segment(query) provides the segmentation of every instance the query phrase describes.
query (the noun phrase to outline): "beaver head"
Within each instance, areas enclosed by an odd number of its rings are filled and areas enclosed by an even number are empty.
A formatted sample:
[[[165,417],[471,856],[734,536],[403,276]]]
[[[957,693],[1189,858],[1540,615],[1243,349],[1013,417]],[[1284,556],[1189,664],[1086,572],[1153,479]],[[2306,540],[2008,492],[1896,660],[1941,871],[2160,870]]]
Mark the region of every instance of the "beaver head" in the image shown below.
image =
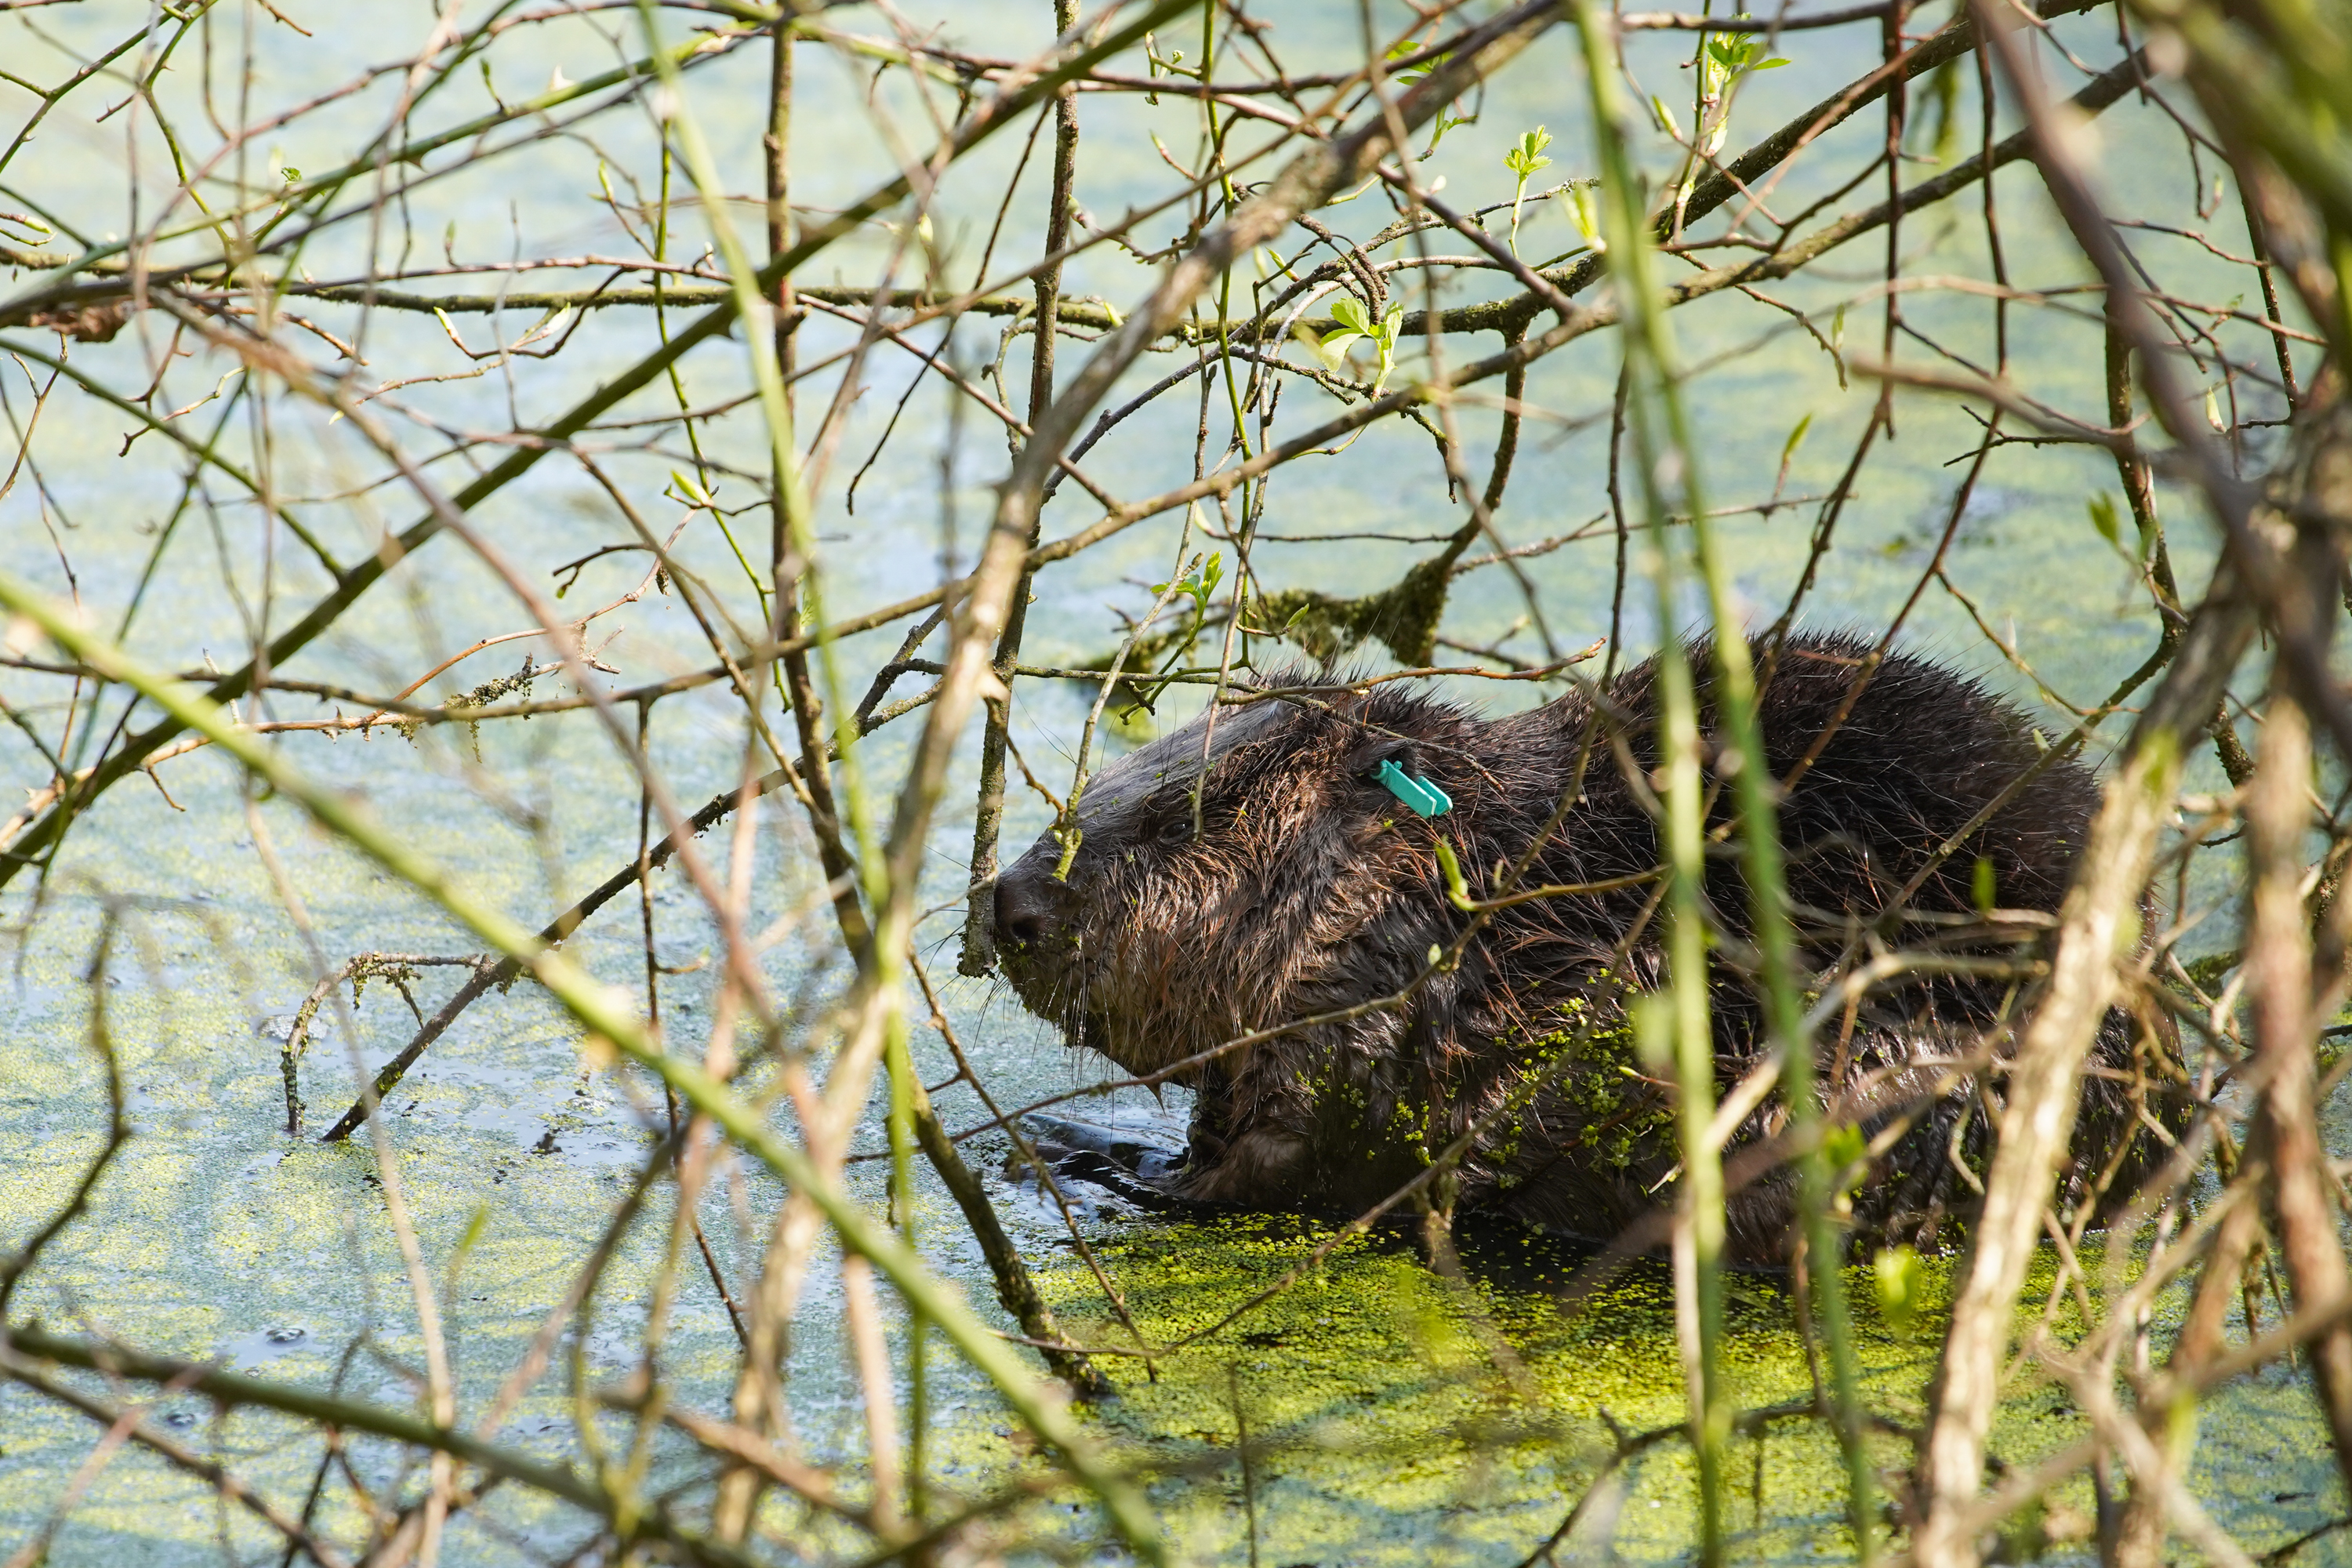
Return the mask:
[[[1030,1009],[1133,1072],[1152,1072],[1255,1029],[1391,993],[1424,966],[1429,945],[1452,934],[1427,827],[1378,780],[1384,763],[1433,781],[1470,808],[1489,787],[1468,746],[1481,724],[1460,710],[1385,686],[1362,695],[1341,686],[1284,683],[1263,687],[1119,760],[1088,783],[1076,810],[1076,847],[1062,873],[1065,842],[1049,832],[1004,872],[994,889],[996,926],[1005,973]]]

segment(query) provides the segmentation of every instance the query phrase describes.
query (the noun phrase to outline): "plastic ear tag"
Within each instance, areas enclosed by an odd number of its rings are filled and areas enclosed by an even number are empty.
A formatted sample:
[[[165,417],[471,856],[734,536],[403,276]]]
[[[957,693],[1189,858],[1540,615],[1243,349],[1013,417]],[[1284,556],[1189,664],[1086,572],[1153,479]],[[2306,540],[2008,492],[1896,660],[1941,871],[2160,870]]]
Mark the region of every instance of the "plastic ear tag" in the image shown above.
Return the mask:
[[[1449,795],[1433,782],[1407,775],[1394,759],[1383,761],[1376,774],[1377,781],[1391,794],[1418,815],[1425,818],[1437,816],[1451,809],[1453,803]]]

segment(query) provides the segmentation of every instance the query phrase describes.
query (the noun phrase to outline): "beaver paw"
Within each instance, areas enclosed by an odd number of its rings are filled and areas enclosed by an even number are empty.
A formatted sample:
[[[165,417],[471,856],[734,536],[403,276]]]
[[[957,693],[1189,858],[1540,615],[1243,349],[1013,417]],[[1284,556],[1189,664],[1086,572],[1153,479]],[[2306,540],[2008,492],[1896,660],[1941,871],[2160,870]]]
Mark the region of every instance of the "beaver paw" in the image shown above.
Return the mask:
[[[1065,1120],[1032,1112],[1018,1119],[1022,1132],[1058,1182],[1077,1181],[1099,1187],[1146,1208],[1165,1209],[1173,1206],[1181,1194],[1185,1150],[1158,1142],[1139,1129]],[[1036,1171],[1016,1147],[1008,1160],[1005,1174],[1013,1181],[1034,1180]]]
[[[1279,1129],[1257,1128],[1223,1142],[1211,1161],[1194,1160],[1180,1174],[1176,1190],[1181,1196],[1200,1202],[1267,1210],[1294,1209],[1314,1188],[1313,1147],[1307,1138]]]

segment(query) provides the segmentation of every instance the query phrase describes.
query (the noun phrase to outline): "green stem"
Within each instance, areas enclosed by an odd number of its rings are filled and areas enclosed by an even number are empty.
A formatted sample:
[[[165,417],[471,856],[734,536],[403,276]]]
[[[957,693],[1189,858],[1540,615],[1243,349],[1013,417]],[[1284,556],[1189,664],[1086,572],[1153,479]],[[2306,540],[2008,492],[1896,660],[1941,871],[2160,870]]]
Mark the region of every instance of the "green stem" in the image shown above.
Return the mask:
[[[1659,458],[1671,455],[1715,625],[1716,707],[1727,744],[1717,767],[1733,784],[1771,1049],[1780,1058],[1792,1142],[1799,1151],[1800,1199],[1816,1329],[1826,1342],[1837,1430],[1846,1463],[1849,1522],[1862,1563],[1874,1560],[1873,1484],[1861,1439],[1857,1368],[1842,1273],[1843,1240],[1830,1216],[1832,1172],[1822,1144],[1820,1101],[1795,975],[1795,946],[1786,905],[1773,780],[1761,740],[1752,658],[1705,501],[1696,452],[1678,392],[1673,342],[1631,164],[1622,146],[1623,106],[1611,66],[1610,32],[1587,0],[1579,1],[1614,234],[1609,256],[1627,315],[1629,359],[1638,346],[1654,382],[1656,416],[1664,420],[1666,452],[1654,451],[1646,399],[1635,399],[1630,410],[1660,565],[1662,625],[1672,626]],[[1677,647],[1662,656],[1661,687],[1670,731],[1670,784],[1681,785],[1676,679],[1687,689],[1688,671]],[[1669,825],[1675,869],[1675,972],[1679,994],[1685,950],[1680,932],[1684,830],[1680,801],[1669,794]],[[1720,1155],[1708,1139],[1703,1163],[1685,1150],[1689,1180],[1697,1181],[1704,1163],[1713,1179],[1720,1224]],[[1710,1560],[1720,1560],[1712,1498],[1706,1500]],[[1728,1422],[1728,1405],[1706,1411],[1708,1424]],[[1711,1041],[1704,1088],[1713,1088]],[[1684,1123],[1693,1122],[1686,1086]],[[1685,1056],[1697,1054],[1685,1036]]]
[[[638,7],[662,87],[669,96],[669,124],[698,191],[732,289],[735,312],[744,321],[752,372],[772,452],[778,506],[785,521],[787,538],[805,566],[802,592],[809,616],[821,633],[816,645],[828,707],[851,720],[837,730],[835,753],[843,767],[845,814],[856,835],[866,893],[877,908],[887,890],[853,742],[857,738],[853,715],[844,702],[832,638],[822,632],[826,624],[816,571],[812,508],[798,460],[793,417],[774,344],[773,307],[766,296],[767,281],[730,221],[726,188],[708,142],[688,108],[676,59],[660,47],[652,0],[639,0]]]
[[[1628,422],[1647,510],[1650,560],[1663,642],[1656,659],[1661,753],[1665,780],[1669,996],[1682,1161],[1681,1202],[1687,1236],[1677,1243],[1678,1287],[1688,1290],[1691,1432],[1698,1470],[1702,1563],[1717,1568],[1724,1562],[1722,1489],[1732,1412],[1722,1375],[1724,1195],[1720,1152],[1712,1134],[1716,1084],[1704,913],[1705,826],[1696,693],[1685,650],[1673,630],[1679,615],[1676,568],[1667,530],[1677,499],[1685,511],[1699,505],[1691,453],[1674,409],[1672,363],[1638,182],[1624,147],[1625,114],[1615,74],[1612,32],[1586,0],[1576,7],[1588,68],[1608,206],[1609,257],[1632,327],[1626,333],[1625,353],[1636,395],[1629,398]]]
[[[908,1047],[907,1021],[902,1011],[894,1014],[889,1021],[885,1057],[890,1093],[887,1128],[895,1212],[903,1241],[911,1252],[917,1241],[911,1178],[915,1097],[919,1091]],[[906,1517],[919,1523],[925,1513],[924,1441],[928,1415],[926,1321],[919,1304],[909,1300],[907,1331],[909,1389],[907,1450],[903,1469]]]
[[[1231,335],[1233,273],[1230,266],[1220,275],[1217,332],[1221,368],[1234,426],[1234,441],[1244,462],[1253,458],[1245,426],[1244,410],[1234,364]],[[1222,131],[1217,121],[1214,99],[1204,96],[1202,100],[1204,121],[1204,156],[1217,167],[1223,214],[1229,218],[1241,203],[1224,163]],[[1214,71],[1216,5],[1203,6],[1202,49],[1200,80],[1206,86]],[[1239,487],[1239,515],[1245,538],[1252,515],[1252,484],[1244,479]],[[1237,605],[1244,584],[1237,575],[1234,588]]]

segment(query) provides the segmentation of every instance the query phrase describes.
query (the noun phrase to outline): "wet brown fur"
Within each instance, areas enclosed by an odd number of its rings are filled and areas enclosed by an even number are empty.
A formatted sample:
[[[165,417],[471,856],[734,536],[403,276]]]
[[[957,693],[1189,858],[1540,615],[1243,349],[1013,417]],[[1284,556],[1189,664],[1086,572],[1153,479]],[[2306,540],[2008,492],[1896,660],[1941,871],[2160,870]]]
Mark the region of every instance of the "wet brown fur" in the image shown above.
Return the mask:
[[[1647,773],[1656,763],[1654,662],[1620,675],[1599,707],[1584,693],[1492,721],[1391,684],[1360,695],[1342,686],[1219,710],[1195,837],[1192,799],[1206,724],[1200,720],[1106,768],[1080,803],[1081,843],[1065,882],[1053,876],[1062,847],[1048,835],[1007,870],[995,895],[1007,974],[1030,1008],[1134,1073],[1154,1072],[1248,1032],[1400,991],[1468,920],[1446,902],[1433,842],[1442,835],[1482,898],[1499,863],[1535,837],[1583,757],[1583,795],[1539,858],[1528,883],[1589,883],[1651,870],[1660,856]],[[1514,1100],[1460,1165],[1459,1203],[1605,1237],[1669,1196],[1677,1163],[1667,1090],[1639,1068],[1628,1022],[1629,998],[1661,983],[1664,956],[1651,885],[1523,904],[1495,915],[1454,972],[1434,976],[1404,1007],[1284,1034],[1181,1076],[1198,1094],[1180,1194],[1263,1208],[1364,1207],[1392,1192],[1486,1112]],[[2038,758],[2026,717],[1964,676],[1902,654],[1886,661],[1782,805],[1782,834],[1808,971],[1827,973],[1939,845]],[[1892,985],[1864,1003],[1849,1037],[1833,1022],[1816,1042],[1871,1133],[1913,1119],[1852,1198],[1855,1241],[1936,1244],[1948,1219],[1966,1220],[1986,1155],[1987,1103],[1974,1077],[1946,1085],[1948,1066],[1988,1043],[2005,1053],[2018,998],[2011,981],[1947,978]],[[2093,775],[2071,762],[2048,768],[1924,884],[1909,910],[1969,914],[1981,856],[2001,908],[2055,911],[2097,798]],[[2139,1086],[2172,1076],[2172,1046],[2116,1015],[2095,1043],[2061,1202],[2127,1195],[2160,1151],[2138,1121],[2138,1103],[2177,1124],[2178,1113]],[[1845,700],[1868,644],[1819,635],[1790,640],[1760,710],[1769,763],[1784,779]],[[1719,1094],[1753,1066],[1760,1048],[1758,1005],[1737,968],[1749,910],[1734,843],[1712,850],[1706,893],[1721,937],[1712,993]],[[1783,1258],[1793,1188],[1784,1169],[1732,1195],[1733,1254],[1757,1263]],[[1371,780],[1387,757],[1446,789],[1454,809],[1424,822]],[[2031,956],[2032,936],[1999,942],[1915,921],[1881,929],[1904,944]],[[1778,1129],[1777,1098],[1739,1129],[1733,1152]],[[1715,790],[1713,822],[1730,814],[1729,790]]]

